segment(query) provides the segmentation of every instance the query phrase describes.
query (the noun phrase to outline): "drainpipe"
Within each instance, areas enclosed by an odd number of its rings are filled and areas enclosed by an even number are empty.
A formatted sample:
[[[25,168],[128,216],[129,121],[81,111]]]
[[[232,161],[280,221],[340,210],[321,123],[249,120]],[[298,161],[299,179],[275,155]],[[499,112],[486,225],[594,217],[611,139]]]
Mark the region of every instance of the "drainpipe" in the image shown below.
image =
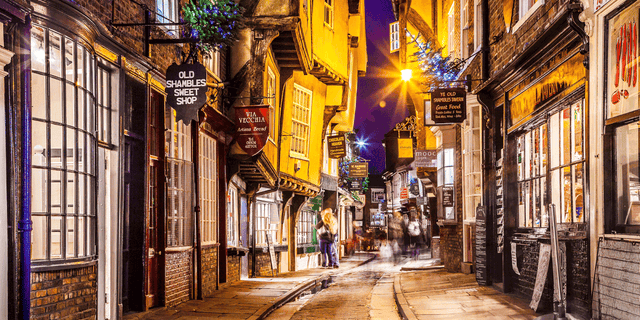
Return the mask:
[[[489,52],[490,48],[489,41],[490,34],[489,25],[489,9],[488,0],[481,0],[482,16],[482,39],[481,46],[482,56],[481,73],[481,77],[484,81],[488,81],[490,76],[489,67]]]
[[[20,234],[20,318],[26,320],[30,318],[30,293],[31,257],[31,235],[32,227],[30,202],[31,198],[31,84],[31,73],[30,54],[24,54],[30,50],[30,39],[31,21],[29,16],[27,16],[25,22],[21,27],[19,45],[20,54],[17,55],[20,73],[20,88],[22,89],[21,108],[23,113],[22,118],[22,176],[23,180],[22,187],[22,207],[20,219],[18,223],[18,230]]]

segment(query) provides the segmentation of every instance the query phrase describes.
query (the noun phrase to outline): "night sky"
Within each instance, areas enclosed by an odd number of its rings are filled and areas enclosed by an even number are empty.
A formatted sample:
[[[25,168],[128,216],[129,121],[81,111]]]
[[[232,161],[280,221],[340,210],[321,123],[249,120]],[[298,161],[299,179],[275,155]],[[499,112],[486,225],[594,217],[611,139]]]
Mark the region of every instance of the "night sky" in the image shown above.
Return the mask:
[[[384,134],[388,132],[399,122],[403,121],[409,114],[404,102],[402,86],[398,64],[398,53],[389,53],[389,24],[395,21],[390,0],[365,0],[368,64],[366,77],[359,78],[356,115],[354,126],[359,140],[367,141],[367,146],[361,150],[361,157],[370,160],[370,173],[383,173],[385,166],[385,155],[382,141]]]

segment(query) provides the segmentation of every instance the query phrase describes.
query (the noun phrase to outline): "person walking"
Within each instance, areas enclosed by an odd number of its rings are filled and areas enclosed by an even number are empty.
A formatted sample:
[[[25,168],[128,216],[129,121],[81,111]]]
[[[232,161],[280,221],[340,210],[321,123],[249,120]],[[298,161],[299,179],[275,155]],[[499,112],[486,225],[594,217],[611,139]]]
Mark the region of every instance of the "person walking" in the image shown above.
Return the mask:
[[[333,216],[331,208],[327,208],[321,212],[319,221],[315,226],[318,231],[320,245],[322,258],[322,267],[332,267],[336,268],[339,264],[336,259],[335,244],[335,239],[337,235],[337,219]]]
[[[416,214],[412,212],[410,220],[407,227],[410,240],[410,248],[411,252],[410,253],[412,258],[417,259],[419,255],[420,251],[420,247],[422,244],[422,231],[420,226],[420,222]]]

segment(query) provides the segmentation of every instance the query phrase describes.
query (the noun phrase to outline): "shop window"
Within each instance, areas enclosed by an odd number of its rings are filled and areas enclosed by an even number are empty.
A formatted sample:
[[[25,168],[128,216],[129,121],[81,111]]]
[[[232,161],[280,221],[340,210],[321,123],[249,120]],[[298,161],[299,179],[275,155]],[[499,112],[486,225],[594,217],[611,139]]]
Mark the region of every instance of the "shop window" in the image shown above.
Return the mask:
[[[98,131],[98,140],[107,144],[111,144],[111,115],[112,109],[111,88],[111,73],[106,69],[98,66],[97,73],[97,97]]]
[[[385,198],[384,189],[382,188],[371,188],[371,200],[370,198],[371,203],[380,203],[384,202]]]
[[[301,157],[306,159],[308,157],[309,139],[311,114],[312,98],[312,92],[304,87],[294,84],[293,95],[292,121],[291,154],[292,156]]]
[[[550,115],[549,120],[541,125],[520,135],[517,139],[517,161],[519,226],[527,228],[548,227],[549,223],[548,203],[554,203],[556,208],[557,223],[580,223],[585,222],[585,215],[583,195],[584,179],[584,129],[583,122],[584,116],[583,99],[561,110]],[[550,193],[551,199],[547,198]]]
[[[256,233],[255,231],[256,245],[259,246],[266,246],[267,244],[266,236],[270,235],[272,241],[275,243],[276,239],[277,231],[277,226],[279,222],[279,219],[271,219],[274,218],[272,213],[277,213],[277,204],[268,202],[257,201],[256,206]]]
[[[199,164],[199,187],[200,205],[202,225],[201,228],[202,242],[205,244],[212,244],[217,242],[217,231],[218,193],[217,160],[217,144],[216,140],[206,134],[202,133],[199,136]]]
[[[166,113],[165,144],[167,172],[168,179],[167,184],[167,246],[172,247],[191,246],[193,243],[193,228],[192,224],[193,218],[192,189],[193,177],[193,164],[191,161],[191,132],[190,125],[185,125],[182,120],[176,121],[175,114],[175,110],[167,106]]]
[[[467,110],[467,119],[463,128],[463,142],[464,146],[463,153],[463,164],[462,168],[464,176],[464,218],[465,222],[471,222],[475,221],[475,211],[477,206],[481,204],[482,200],[482,143],[481,120],[480,104],[469,104]]]
[[[231,247],[241,246],[239,239],[239,230],[238,232],[239,222],[238,218],[239,210],[239,206],[238,189],[234,185],[230,184],[228,191],[227,200],[227,245]]]
[[[314,212],[309,210],[303,210],[300,214],[297,224],[297,245],[311,244],[313,239],[313,231],[315,227],[315,216],[316,216]]]
[[[518,21],[513,28],[514,32],[520,28],[523,24],[540,6],[544,5],[544,0],[519,0],[518,5],[519,10],[518,13]]]
[[[400,47],[399,30],[399,22],[397,21],[395,22],[394,22],[389,25],[390,31],[390,52],[392,53],[398,51]]]
[[[334,20],[334,1],[336,0],[324,0],[324,25],[330,28],[333,28]]]
[[[33,225],[31,258],[35,264],[64,263],[95,257],[96,253],[96,166],[92,160],[97,158],[96,114],[97,110],[95,91],[96,63],[91,51],[73,39],[40,26],[33,26],[31,35],[33,108],[32,115],[32,194],[31,203]]]
[[[453,203],[453,195],[455,171],[454,166],[454,157],[455,155],[454,148],[439,148],[437,155],[437,173],[438,189],[441,207],[439,218],[446,220],[456,220]]]

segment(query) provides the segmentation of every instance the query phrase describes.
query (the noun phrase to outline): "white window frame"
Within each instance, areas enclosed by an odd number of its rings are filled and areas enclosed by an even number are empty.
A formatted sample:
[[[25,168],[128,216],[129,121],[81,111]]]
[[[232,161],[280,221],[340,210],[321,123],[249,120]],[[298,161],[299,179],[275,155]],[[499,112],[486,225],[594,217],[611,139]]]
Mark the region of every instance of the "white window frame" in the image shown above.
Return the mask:
[[[231,247],[235,247],[239,246],[239,229],[238,231],[239,223],[238,217],[239,211],[239,203],[238,188],[231,184],[229,186],[227,198],[227,245]]]
[[[397,51],[400,49],[399,28],[399,21],[394,22],[390,23],[389,27],[390,33],[389,37],[390,39],[390,52],[392,53]]]
[[[384,188],[371,188],[371,195],[370,202],[373,203],[381,203],[380,199],[381,200],[384,201],[385,199],[385,192]]]
[[[255,213],[256,217],[256,227],[255,231],[256,243],[257,246],[266,246],[266,232],[269,232],[271,234],[273,243],[277,243],[277,225],[278,221],[275,222],[271,221],[271,212],[277,205],[276,203],[263,201],[258,200],[255,205],[256,211]]]
[[[265,87],[266,87],[266,100],[270,106],[269,111],[269,138],[275,142],[276,138],[276,115],[277,99],[277,85],[276,80],[277,80],[275,72],[270,68],[272,67],[267,66],[267,75]]]
[[[529,4],[529,0],[519,0],[519,4],[518,21],[513,28],[512,32],[516,32],[533,13],[540,7],[546,2],[543,0],[531,0],[535,2],[531,5]]]
[[[217,50],[213,50],[209,52],[207,56],[203,57],[203,65],[212,73],[217,77],[220,78],[220,52]]]
[[[315,227],[314,218],[315,214],[313,211],[305,209],[300,212],[300,216],[297,222],[297,245],[306,245],[312,243],[313,235],[313,228]]]
[[[334,25],[334,4],[336,0],[324,0],[324,11],[323,9],[324,16],[323,21],[324,19],[324,25],[332,29],[333,29]]]
[[[193,231],[191,223],[192,219],[192,189],[191,185],[193,182],[193,164],[191,161],[191,129],[190,125],[186,125],[181,121],[176,121],[176,114],[175,110],[167,106],[168,110],[168,118],[165,122],[166,148],[167,152],[166,157],[167,170],[169,178],[167,185],[167,247],[180,247],[192,245],[192,235]]]
[[[292,121],[290,154],[292,157],[308,159],[311,113],[312,104],[313,100],[312,91],[294,83],[292,98],[292,112],[291,117]]]
[[[202,132],[199,136],[199,164],[199,187],[201,218],[201,228],[202,242],[204,245],[217,243],[217,224],[218,202],[218,189],[217,184],[218,180],[217,169],[217,140]]]
[[[460,18],[461,16],[460,27],[460,42],[461,46],[460,55],[462,59],[468,58],[469,56],[468,44],[469,20],[469,13],[468,15],[469,8],[469,4],[470,0],[463,0],[459,3],[461,3],[461,11]]]
[[[156,0],[156,18],[157,22],[162,23],[170,23],[179,22],[179,15],[178,0]],[[177,32],[177,26],[164,26],[161,28],[164,28],[168,34],[173,35],[176,30]]]

